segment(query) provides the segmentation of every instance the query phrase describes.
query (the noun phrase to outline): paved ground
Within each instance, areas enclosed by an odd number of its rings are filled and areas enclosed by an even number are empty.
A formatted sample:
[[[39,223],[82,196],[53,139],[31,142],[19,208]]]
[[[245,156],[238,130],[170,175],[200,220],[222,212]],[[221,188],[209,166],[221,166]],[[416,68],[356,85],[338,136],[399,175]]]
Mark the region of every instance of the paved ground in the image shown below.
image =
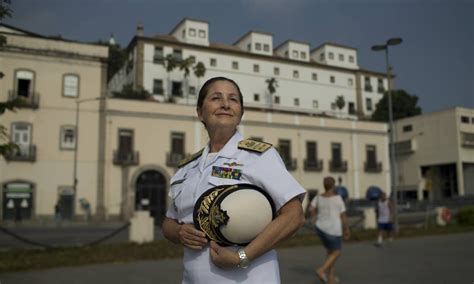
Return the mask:
[[[346,244],[343,250],[343,255],[338,263],[337,269],[342,283],[402,283],[406,284],[415,283],[428,283],[432,284],[451,283],[474,283],[473,257],[474,253],[474,233],[462,233],[449,235],[397,240],[393,245],[382,248],[376,248],[369,242]],[[66,283],[70,284],[83,283],[92,284],[97,283],[132,284],[180,283],[182,267],[180,259],[151,261],[97,265],[0,274],[0,284],[21,284],[25,283],[46,284]],[[313,273],[313,265],[321,263],[324,255],[323,249],[317,246],[278,250],[282,279],[282,283],[319,283]]]

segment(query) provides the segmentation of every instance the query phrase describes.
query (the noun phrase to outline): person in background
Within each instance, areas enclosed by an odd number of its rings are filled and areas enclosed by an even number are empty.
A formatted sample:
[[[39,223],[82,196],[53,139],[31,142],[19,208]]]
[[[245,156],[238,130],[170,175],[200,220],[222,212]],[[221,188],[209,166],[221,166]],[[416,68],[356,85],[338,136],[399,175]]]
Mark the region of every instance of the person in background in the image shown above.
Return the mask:
[[[333,177],[325,177],[323,181],[325,192],[314,197],[310,205],[312,223],[315,224],[316,232],[320,239],[326,250],[326,259],[322,266],[315,268],[316,276],[324,283],[337,283],[337,278],[335,272],[335,265],[336,261],[341,255],[342,243],[342,239],[348,240],[350,236],[350,232],[345,212],[346,210],[344,202],[340,196],[335,193],[335,181]]]
[[[374,244],[378,247],[381,247],[383,244],[383,239],[385,233],[389,239],[389,243],[393,241],[393,224],[392,220],[393,216],[393,205],[391,201],[387,196],[385,192],[382,192],[377,203],[377,210],[376,208],[378,227],[378,235],[377,242]]]

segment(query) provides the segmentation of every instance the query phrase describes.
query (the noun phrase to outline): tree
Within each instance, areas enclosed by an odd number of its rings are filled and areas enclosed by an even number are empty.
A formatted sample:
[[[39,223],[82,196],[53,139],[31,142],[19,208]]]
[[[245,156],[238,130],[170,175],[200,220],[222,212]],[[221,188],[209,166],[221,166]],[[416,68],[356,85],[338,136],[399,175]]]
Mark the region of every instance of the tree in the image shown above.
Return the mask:
[[[165,59],[166,70],[168,74],[168,82],[167,86],[168,92],[168,99],[171,99],[171,81],[170,74],[174,69],[178,67],[178,63],[176,59],[173,55],[174,54],[168,54]]]
[[[407,117],[418,115],[422,113],[422,109],[418,106],[417,107],[418,97],[415,95],[411,95],[403,90],[393,90],[392,93],[392,101],[393,119],[396,120]],[[383,98],[377,103],[376,108],[372,116],[372,121],[389,122],[388,101],[388,92],[385,92]]]
[[[184,72],[183,88],[185,91],[187,102],[188,100],[189,94],[188,81],[188,77],[190,73],[190,71],[195,60],[193,57],[189,57],[185,59],[180,61],[179,64],[179,69]]]
[[[345,106],[345,100],[343,96],[342,95],[337,97],[335,102],[336,106],[339,110],[341,113],[342,115],[342,110]]]
[[[108,68],[108,77],[107,75],[108,81],[113,77],[113,76],[116,72],[120,70],[127,60],[127,55],[125,50],[120,47],[120,45],[116,44],[109,44]]]
[[[206,68],[203,62],[198,62],[193,68],[194,73],[195,75],[198,79],[198,84],[197,89],[199,90],[200,88],[201,78],[205,76],[206,70]]]
[[[273,95],[276,91],[276,88],[278,88],[278,82],[273,76],[265,81],[267,84],[267,88],[269,92],[270,96],[270,106],[272,105],[273,99]]]
[[[139,100],[146,100],[150,99],[151,95],[148,91],[142,88],[140,88],[137,90],[134,89],[132,84],[125,84],[120,92],[114,92],[112,93],[113,97],[118,98],[126,99]]]

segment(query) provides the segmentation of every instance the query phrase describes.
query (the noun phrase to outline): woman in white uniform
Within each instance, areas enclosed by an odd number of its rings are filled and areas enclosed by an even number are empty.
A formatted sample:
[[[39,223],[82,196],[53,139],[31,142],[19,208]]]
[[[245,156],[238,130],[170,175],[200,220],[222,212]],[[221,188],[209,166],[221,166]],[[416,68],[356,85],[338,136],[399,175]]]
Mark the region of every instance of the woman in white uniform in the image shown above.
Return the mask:
[[[207,81],[200,90],[197,106],[197,114],[208,132],[209,142],[205,148],[180,165],[179,169],[171,181],[170,197],[172,202],[168,209],[162,228],[164,236],[169,240],[184,245],[184,263],[183,283],[280,283],[279,267],[274,247],[283,240],[293,235],[304,224],[304,219],[301,201],[304,196],[305,191],[286,169],[277,151],[267,143],[244,139],[237,129],[244,111],[242,95],[238,86],[234,81],[223,77],[216,77]],[[246,247],[223,247],[212,241],[208,242],[204,233],[196,229],[193,223],[193,211],[195,203],[202,193],[214,186],[236,184],[241,183],[253,184],[265,190],[274,202],[277,213],[276,218],[254,239]],[[232,174],[220,174],[223,172]]]

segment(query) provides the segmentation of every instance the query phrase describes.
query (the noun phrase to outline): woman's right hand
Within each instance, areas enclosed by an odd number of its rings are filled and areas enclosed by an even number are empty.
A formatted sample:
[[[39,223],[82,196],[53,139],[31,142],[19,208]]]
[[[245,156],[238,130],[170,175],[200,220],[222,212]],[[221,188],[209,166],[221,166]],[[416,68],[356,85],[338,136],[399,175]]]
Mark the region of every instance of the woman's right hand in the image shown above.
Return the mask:
[[[184,246],[194,250],[201,250],[206,244],[207,246],[208,241],[204,232],[201,231],[196,229],[193,224],[181,224],[178,231],[179,240]]]

